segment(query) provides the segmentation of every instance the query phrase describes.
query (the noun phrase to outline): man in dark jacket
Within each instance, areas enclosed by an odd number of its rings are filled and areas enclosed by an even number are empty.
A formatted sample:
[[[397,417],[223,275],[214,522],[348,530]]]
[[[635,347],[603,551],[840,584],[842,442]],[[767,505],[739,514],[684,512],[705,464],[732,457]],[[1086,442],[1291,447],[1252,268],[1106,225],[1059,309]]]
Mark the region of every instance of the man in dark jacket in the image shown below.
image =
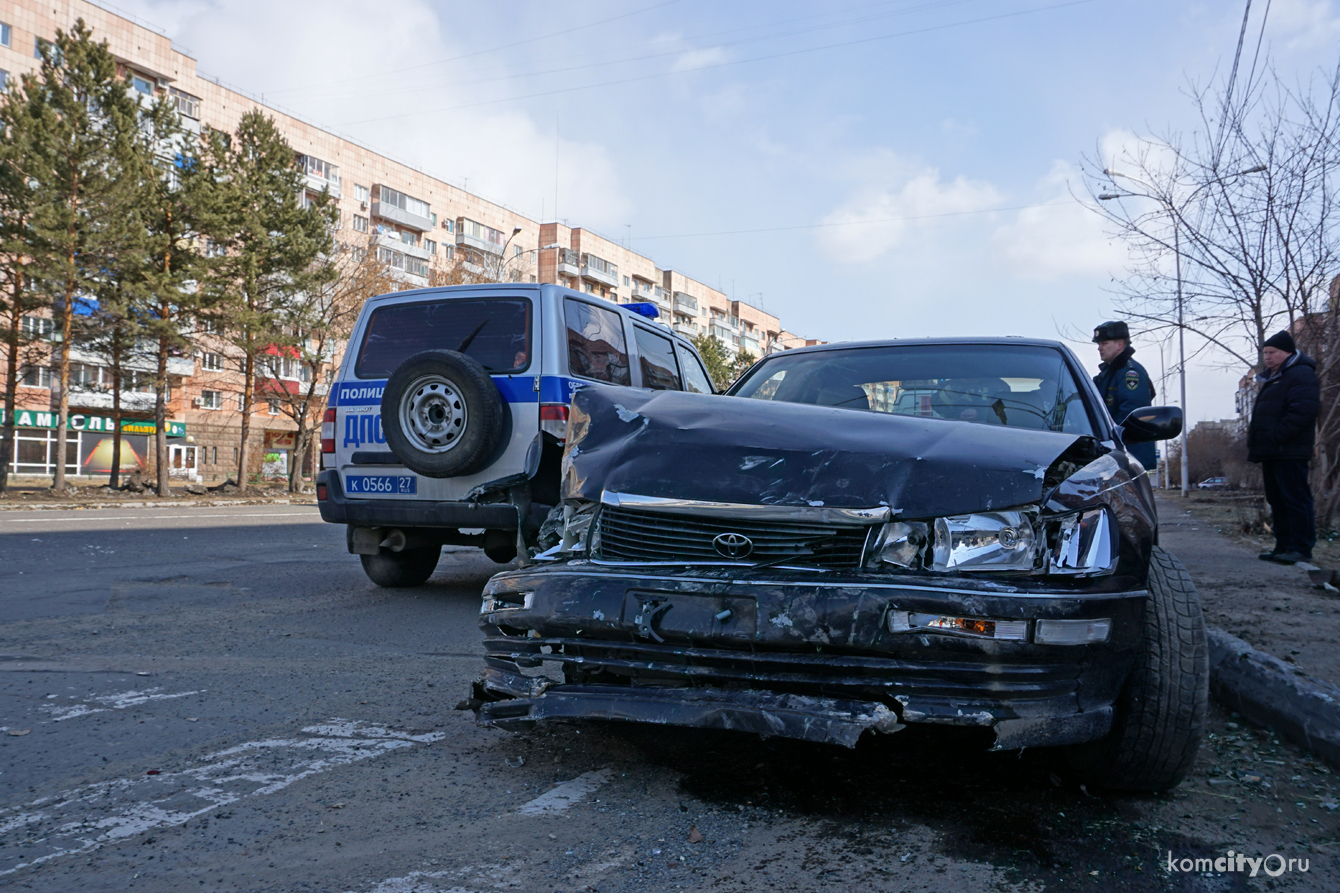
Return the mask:
[[[1308,481],[1308,466],[1311,458],[1320,406],[1320,387],[1313,360],[1297,350],[1294,340],[1287,332],[1279,332],[1264,342],[1261,356],[1266,370],[1256,377],[1261,384],[1254,406],[1248,433],[1248,460],[1262,465],[1266,497],[1271,509],[1277,546],[1270,552],[1261,554],[1260,558],[1287,564],[1310,560],[1316,537],[1313,501]]]
[[[1094,380],[1113,420],[1119,424],[1134,410],[1152,405],[1155,391],[1151,379],[1142,365],[1132,359],[1134,349],[1131,345],[1129,329],[1125,321],[1107,321],[1094,330],[1093,342],[1097,344],[1101,361],[1099,373]],[[1148,471],[1154,471],[1157,461],[1153,442],[1127,446],[1127,453],[1137,459]]]

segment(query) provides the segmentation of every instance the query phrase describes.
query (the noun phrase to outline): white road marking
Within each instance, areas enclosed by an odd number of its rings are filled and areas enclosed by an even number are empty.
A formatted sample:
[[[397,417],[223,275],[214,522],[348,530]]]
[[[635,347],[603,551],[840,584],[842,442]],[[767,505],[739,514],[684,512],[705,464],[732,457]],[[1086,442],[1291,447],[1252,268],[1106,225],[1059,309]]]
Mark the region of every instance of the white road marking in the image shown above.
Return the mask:
[[[87,702],[68,705],[42,705],[38,708],[52,715],[53,721],[58,722],[86,715],[135,706],[152,701],[174,699],[202,693],[206,690],[199,690],[161,695],[162,687],[156,687],[143,691],[131,691],[93,697],[88,700],[107,706],[94,706]]]
[[[491,889],[514,889],[520,886],[516,878],[521,866],[516,861],[512,863],[464,867],[453,870],[427,871],[414,871],[405,876],[385,879],[365,893],[473,893],[480,888]],[[435,881],[439,880],[452,885],[448,887],[439,886]],[[460,886],[462,881],[473,884],[469,887]]]
[[[0,810],[0,854],[17,852],[14,844],[24,841],[23,862],[12,856],[0,856],[0,877],[63,856],[79,854],[154,828],[176,826],[233,802],[280,791],[308,776],[415,745],[435,742],[445,737],[445,733],[414,734],[356,721],[334,719],[301,730],[308,737],[276,738],[248,742],[199,758],[204,765],[174,772],[97,783]]]
[[[30,523],[41,521],[77,522],[82,521],[93,522],[150,519],[154,520],[167,519],[261,517],[307,516],[319,515],[319,511],[314,507],[311,511],[289,512],[212,513],[198,512],[173,515],[153,514],[130,516],[97,516],[82,514],[72,517],[49,517],[45,515],[34,518],[0,518],[0,523]]]
[[[524,804],[519,808],[518,813],[524,815],[534,815],[557,814],[565,811],[572,805],[584,799],[587,795],[608,782],[613,774],[608,768],[585,773],[572,780],[560,784],[548,792]]]

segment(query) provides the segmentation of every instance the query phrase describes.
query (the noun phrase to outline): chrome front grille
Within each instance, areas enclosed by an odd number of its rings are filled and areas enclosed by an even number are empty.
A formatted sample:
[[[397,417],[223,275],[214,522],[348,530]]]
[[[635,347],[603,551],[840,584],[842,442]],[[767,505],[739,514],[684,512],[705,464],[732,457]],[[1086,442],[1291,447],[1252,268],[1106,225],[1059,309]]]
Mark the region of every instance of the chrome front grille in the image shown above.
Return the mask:
[[[694,517],[678,514],[638,511],[606,506],[600,511],[597,521],[598,544],[594,558],[616,561],[656,561],[702,563],[718,563],[733,560],[714,545],[720,536],[748,537],[753,549],[738,561],[751,564],[776,562],[829,569],[854,569],[860,566],[869,526],[842,526],[824,523]]]

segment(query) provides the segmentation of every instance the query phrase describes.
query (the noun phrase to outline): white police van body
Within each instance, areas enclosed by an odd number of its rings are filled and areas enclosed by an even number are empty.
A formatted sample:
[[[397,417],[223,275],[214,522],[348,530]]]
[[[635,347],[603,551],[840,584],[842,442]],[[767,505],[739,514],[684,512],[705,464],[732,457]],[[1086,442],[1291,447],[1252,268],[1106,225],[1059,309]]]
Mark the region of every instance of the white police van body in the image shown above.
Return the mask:
[[[363,308],[329,397],[322,427],[322,469],[316,482],[322,519],[347,525],[349,551],[358,554],[369,577],[383,586],[417,585],[430,577],[444,544],[477,545],[496,561],[507,562],[528,547],[549,510],[559,502],[559,470],[570,395],[582,382],[712,392],[704,364],[688,340],[648,317],[657,311],[653,305],[622,305],[550,284],[487,284],[407,291],[374,297]]]

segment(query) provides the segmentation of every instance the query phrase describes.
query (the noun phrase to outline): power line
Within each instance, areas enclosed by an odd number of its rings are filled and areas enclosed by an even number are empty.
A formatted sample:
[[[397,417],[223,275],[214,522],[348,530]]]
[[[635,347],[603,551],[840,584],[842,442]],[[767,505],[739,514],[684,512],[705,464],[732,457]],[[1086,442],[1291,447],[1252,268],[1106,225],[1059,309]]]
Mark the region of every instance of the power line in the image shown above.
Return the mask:
[[[688,50],[679,48],[667,51],[520,73],[507,72],[503,74],[444,83],[428,83],[396,90],[398,95],[467,87],[500,81],[516,80],[554,74],[569,74],[573,72],[684,55]],[[813,34],[817,31],[862,24],[882,19],[911,14],[929,9],[942,9],[947,6],[981,2],[981,0],[938,0],[875,15],[844,19],[826,24],[788,31],[782,31],[726,42],[713,42],[711,50],[783,38],[800,34]],[[756,27],[733,29],[684,39],[696,41],[712,40],[720,36],[755,30]],[[381,96],[385,91],[379,90],[361,94],[351,94],[332,87],[330,92],[342,100],[370,96]],[[832,16],[832,12],[770,23],[774,26],[784,25]],[[857,9],[878,8],[892,4],[879,3]],[[322,98],[317,95],[308,93],[309,98]]]
[[[807,230],[848,226],[862,226],[881,223],[902,222],[1015,211],[1049,207],[1071,206],[1078,203],[1074,201],[1060,201],[1016,206],[991,208],[930,214],[837,222],[712,232],[687,233],[652,236],[640,236],[633,240],[638,242],[656,240],[724,236]]]
[[[453,62],[562,36],[618,20],[638,15],[679,2],[679,0],[667,0],[659,4],[560,31],[461,55],[377,73],[381,75],[401,73]],[[306,89],[310,86],[327,86],[333,84],[360,82],[367,79],[364,77],[333,81],[325,81],[318,85],[282,88],[265,91],[269,93],[282,93]]]
[[[401,114],[344,122],[338,126],[373,123],[531,99],[661,78],[679,74],[708,70],[819,52],[851,46],[929,33],[988,22],[1020,17],[1037,13],[1093,3],[1100,0],[1070,0],[1051,5],[888,34],[869,37],[738,60],[713,63],[665,72],[538,92],[500,99],[482,101],[432,109],[421,109]]]

